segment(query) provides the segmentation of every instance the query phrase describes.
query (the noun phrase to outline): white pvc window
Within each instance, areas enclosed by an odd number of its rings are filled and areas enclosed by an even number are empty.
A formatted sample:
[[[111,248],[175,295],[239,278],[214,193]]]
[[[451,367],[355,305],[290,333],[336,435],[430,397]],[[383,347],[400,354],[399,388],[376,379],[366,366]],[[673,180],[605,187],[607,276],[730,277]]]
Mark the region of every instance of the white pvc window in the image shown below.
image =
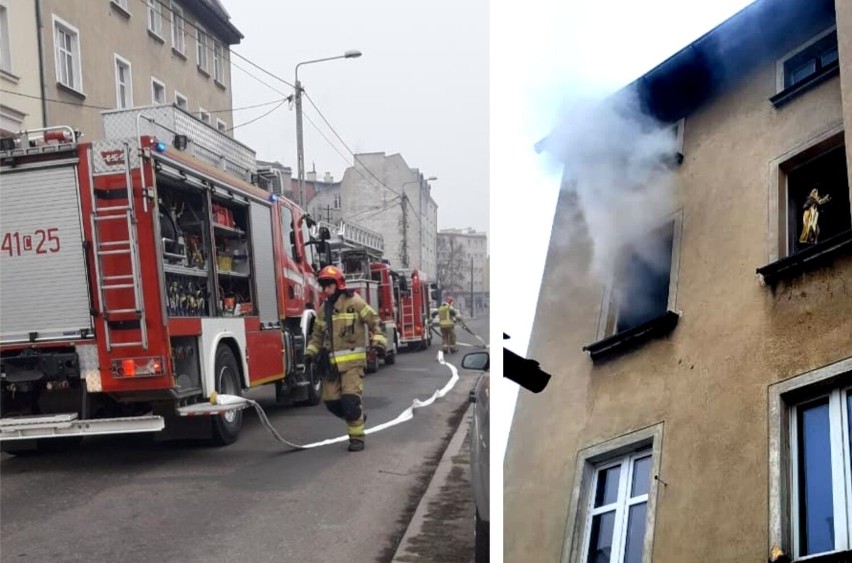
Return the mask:
[[[852,545],[852,475],[850,471],[850,411],[852,407],[852,389],[834,389],[830,394],[793,406],[790,417],[792,494],[792,528],[794,557],[801,557],[823,553],[848,550]]]
[[[210,113],[203,108],[199,108],[199,119],[204,123],[209,125],[211,122],[211,117]]]
[[[180,108],[188,112],[188,98],[176,91],[175,94],[175,104]]]
[[[219,119],[216,120],[217,126],[217,130],[223,133],[227,132],[227,123]]]
[[[224,82],[223,65],[223,46],[218,42],[214,41],[213,64],[214,79],[220,83]]]
[[[206,71],[208,66],[208,41],[206,32],[200,25],[196,24],[197,36],[196,48],[197,54],[197,63],[199,68]]]
[[[171,33],[172,47],[180,53],[185,53],[185,21],[183,15],[184,13],[182,8],[175,3],[171,3],[170,8]]]
[[[11,59],[9,30],[8,19],[8,10],[6,5],[0,4],[0,70],[6,71],[11,73]]]
[[[115,69],[116,91],[116,107],[119,109],[126,109],[133,106],[132,93],[132,83],[131,66],[130,62],[115,54]]]
[[[651,484],[652,456],[650,449],[598,465],[595,469],[585,525],[583,559],[588,563],[642,563],[647,518],[648,496]]]
[[[76,91],[82,91],[82,82],[80,60],[80,46],[78,30],[53,15],[54,25],[54,33],[56,74],[57,82]]]
[[[162,36],[162,19],[160,11],[159,0],[147,0],[148,8],[147,6],[148,26],[148,30],[157,35],[158,36]]]
[[[166,104],[166,88],[164,83],[156,78],[152,77],[151,79],[152,97],[152,103],[156,105],[162,104]]]

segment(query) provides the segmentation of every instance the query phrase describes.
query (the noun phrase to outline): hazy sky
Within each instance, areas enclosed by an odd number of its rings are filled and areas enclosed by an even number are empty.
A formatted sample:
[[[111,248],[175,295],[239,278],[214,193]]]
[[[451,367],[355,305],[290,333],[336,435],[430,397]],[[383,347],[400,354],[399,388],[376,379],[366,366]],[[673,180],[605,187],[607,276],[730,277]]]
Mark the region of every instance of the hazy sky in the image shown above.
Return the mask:
[[[488,226],[488,24],[486,0],[456,2],[445,0],[418,3],[378,0],[367,2],[328,0],[321,2],[272,2],[268,0],[222,0],[233,22],[246,38],[232,50],[292,84],[296,63],[339,55],[350,49],[360,50],[364,56],[300,66],[299,77],[306,92],[352,152],[400,153],[411,168],[419,168],[425,176],[438,176],[432,184],[432,194],[438,205],[438,228],[471,227],[484,232]],[[235,131],[236,137],[256,150],[260,159],[280,161],[296,170],[295,112],[286,102],[269,115]],[[353,160],[306,98],[304,102],[305,168],[310,171],[314,162],[320,178],[328,171],[338,180]],[[233,107],[237,108],[277,100],[284,97],[236,67],[241,67],[288,96],[294,89],[257,70],[238,56],[232,56]],[[234,112],[236,125],[258,117],[276,105]],[[332,142],[325,141],[308,119]]]

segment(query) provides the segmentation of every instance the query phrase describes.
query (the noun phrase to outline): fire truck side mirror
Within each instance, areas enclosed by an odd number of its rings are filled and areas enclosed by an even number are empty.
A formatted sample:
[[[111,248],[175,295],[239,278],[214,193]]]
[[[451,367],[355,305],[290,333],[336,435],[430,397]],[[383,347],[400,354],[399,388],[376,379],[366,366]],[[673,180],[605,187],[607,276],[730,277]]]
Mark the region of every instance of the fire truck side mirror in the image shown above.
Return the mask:
[[[329,229],[326,227],[320,227],[319,230],[319,239],[322,241],[326,241],[330,240],[331,237]]]
[[[316,242],[317,246],[318,256],[320,262],[320,266],[324,267],[332,264],[332,256],[331,247],[329,243],[324,240]]]

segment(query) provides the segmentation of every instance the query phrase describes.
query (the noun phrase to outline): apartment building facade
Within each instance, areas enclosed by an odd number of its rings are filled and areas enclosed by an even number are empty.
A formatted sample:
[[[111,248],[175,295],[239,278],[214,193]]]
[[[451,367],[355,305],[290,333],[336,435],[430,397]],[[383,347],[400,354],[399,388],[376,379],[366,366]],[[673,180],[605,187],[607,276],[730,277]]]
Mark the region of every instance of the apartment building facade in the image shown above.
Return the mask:
[[[630,85],[646,114],[675,135],[671,158],[665,163],[671,198],[651,212],[643,234],[616,241],[617,252],[600,268],[593,197],[568,165],[560,194],[528,354],[553,376],[546,391],[536,395],[520,391],[504,463],[504,561],[684,562],[843,561],[852,553],[852,477],[850,447],[852,412],[852,248],[849,169],[851,152],[844,135],[852,122],[852,4],[838,0],[758,0]],[[628,203],[644,188],[638,183],[620,197]],[[635,210],[618,218],[622,222],[638,214]]]
[[[36,12],[32,4],[0,0],[0,82],[3,92],[0,96],[0,136],[9,136],[20,130],[43,127],[43,111],[40,90],[38,48],[38,30]]]
[[[39,44],[33,41],[12,53],[12,57],[41,57],[40,64],[30,67],[29,72],[36,74],[42,92],[44,121],[48,125],[69,125],[81,131],[89,139],[98,139],[104,135],[100,111],[164,104],[174,104],[228,135],[233,125],[231,81],[230,46],[238,43],[242,37],[219,0],[92,0],[88,1],[34,0],[6,4],[10,11],[30,11],[37,19]]]
[[[487,233],[478,232],[471,228],[463,229],[444,229],[439,231],[437,237],[437,248],[438,280],[442,293],[452,295],[456,306],[470,315],[480,314],[487,309],[489,298],[487,286],[488,252]]]

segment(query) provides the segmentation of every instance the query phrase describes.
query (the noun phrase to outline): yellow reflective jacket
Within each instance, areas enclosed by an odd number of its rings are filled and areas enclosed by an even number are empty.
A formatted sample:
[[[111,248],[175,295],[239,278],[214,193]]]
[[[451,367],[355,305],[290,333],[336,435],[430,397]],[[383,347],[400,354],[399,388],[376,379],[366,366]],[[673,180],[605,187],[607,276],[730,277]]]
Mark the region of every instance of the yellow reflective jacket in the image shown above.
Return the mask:
[[[329,299],[318,312],[306,351],[309,355],[317,355],[323,346],[329,350],[331,363],[337,366],[338,370],[342,372],[355,368],[366,366],[367,345],[386,348],[386,337],[382,334],[378,314],[357,294],[348,295],[344,292],[340,292],[335,299]],[[329,307],[332,307],[331,314],[332,327],[329,335],[327,320]]]
[[[460,320],[460,317],[458,313],[452,306],[445,302],[438,309],[433,315],[438,317],[439,325],[442,328],[450,328],[454,327],[456,320]]]

